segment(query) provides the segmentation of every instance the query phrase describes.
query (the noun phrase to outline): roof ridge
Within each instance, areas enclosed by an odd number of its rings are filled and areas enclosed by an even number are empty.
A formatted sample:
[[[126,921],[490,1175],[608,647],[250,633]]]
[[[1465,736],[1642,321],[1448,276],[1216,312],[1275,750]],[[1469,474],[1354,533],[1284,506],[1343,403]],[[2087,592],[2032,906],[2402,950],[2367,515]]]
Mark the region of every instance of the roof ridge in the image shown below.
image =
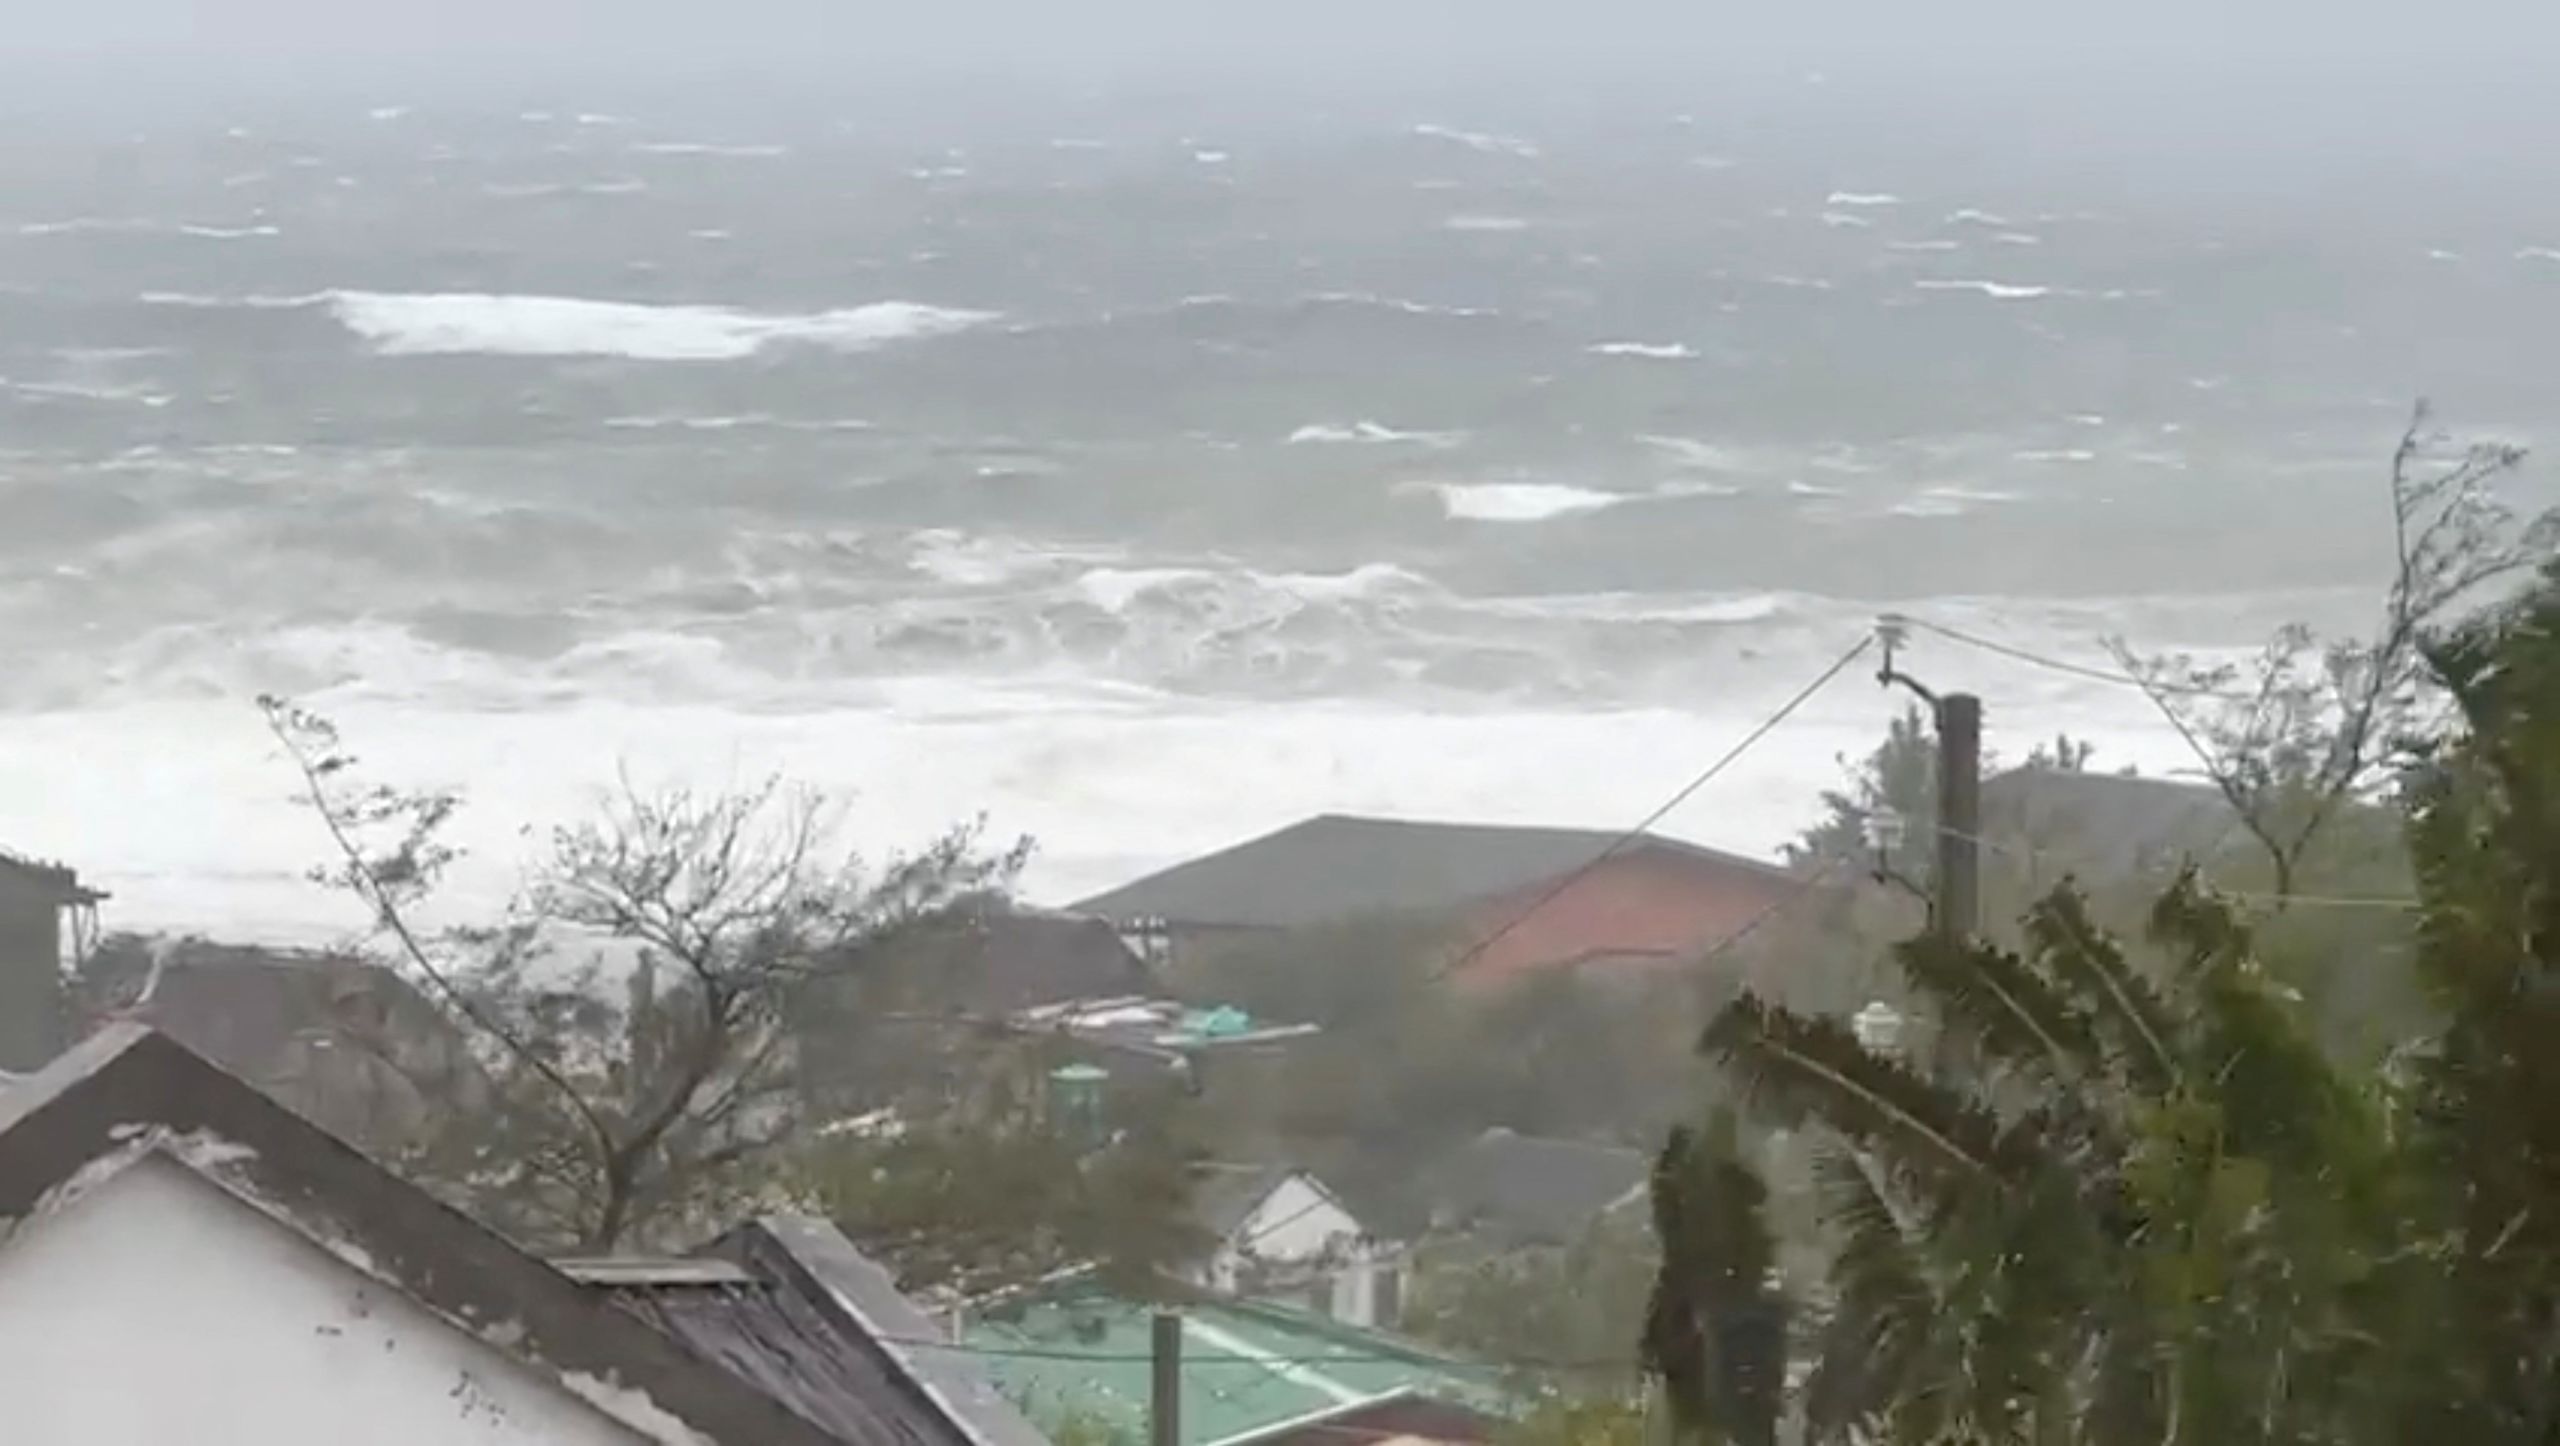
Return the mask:
[[[833,1440],[781,1403],[463,1214],[167,1035],[134,1023],[104,1028],[0,1096],[0,1218],[76,1207],[81,1193],[150,1158],[165,1159],[362,1275],[645,1440],[667,1443],[747,1441],[814,1446]]]

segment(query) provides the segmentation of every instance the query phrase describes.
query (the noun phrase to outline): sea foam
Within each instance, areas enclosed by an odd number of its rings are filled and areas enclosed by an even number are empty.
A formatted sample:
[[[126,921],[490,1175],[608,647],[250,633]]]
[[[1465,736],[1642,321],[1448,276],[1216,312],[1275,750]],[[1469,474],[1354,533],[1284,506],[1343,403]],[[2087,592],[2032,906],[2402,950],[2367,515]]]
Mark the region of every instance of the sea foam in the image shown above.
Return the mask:
[[[744,359],[774,344],[804,344],[851,352],[962,331],[993,319],[993,313],[887,301],[823,312],[790,314],[762,313],[710,305],[659,305],[526,295],[417,294],[344,291],[329,293],[330,308],[340,322],[383,355],[479,354],[534,357],[609,356],[648,361],[720,361]]]

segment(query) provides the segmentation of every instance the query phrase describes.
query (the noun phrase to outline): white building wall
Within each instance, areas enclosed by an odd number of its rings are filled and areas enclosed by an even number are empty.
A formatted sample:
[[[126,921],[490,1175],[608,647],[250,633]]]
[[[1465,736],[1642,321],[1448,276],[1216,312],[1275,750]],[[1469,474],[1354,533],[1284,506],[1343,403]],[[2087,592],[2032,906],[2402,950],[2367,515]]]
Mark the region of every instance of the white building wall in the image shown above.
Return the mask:
[[[433,1316],[173,1162],[146,1157],[59,1214],[32,1222],[0,1245],[0,1433],[9,1446],[158,1446],[186,1442],[238,1442],[269,1446],[510,1446],[628,1446],[642,1439],[577,1398]]]
[[[1379,1319],[1379,1272],[1393,1267],[1392,1261],[1375,1258],[1362,1238],[1361,1224],[1304,1176],[1285,1179],[1228,1238],[1210,1264],[1207,1285],[1230,1292],[1240,1290],[1257,1260],[1265,1269],[1331,1258],[1325,1277],[1308,1282],[1304,1290],[1279,1293],[1349,1324],[1368,1328],[1389,1323]]]

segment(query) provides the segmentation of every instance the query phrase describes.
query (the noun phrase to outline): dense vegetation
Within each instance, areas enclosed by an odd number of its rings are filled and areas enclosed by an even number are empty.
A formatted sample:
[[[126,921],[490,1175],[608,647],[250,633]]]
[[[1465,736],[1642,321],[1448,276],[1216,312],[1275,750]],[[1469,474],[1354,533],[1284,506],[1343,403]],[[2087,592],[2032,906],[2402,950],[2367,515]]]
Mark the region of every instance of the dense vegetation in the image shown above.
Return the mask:
[[[1895,951],[1912,1027],[1895,1043],[1864,1042],[1838,1021],[1747,994],[1717,1014],[1703,1041],[1756,1111],[1819,1138],[1819,1212],[1832,1244],[1829,1270],[1782,1341],[1749,1266],[1769,1249],[1750,1188],[1727,1181],[1721,1211],[1696,1207],[1695,1136],[1678,1136],[1656,1190],[1666,1236],[1648,1352],[1682,1421],[1713,1439],[1759,1442],[1792,1416],[1812,1440],[1912,1443],[2551,1442],[2560,1436],[2560,1032],[2560,570],[2521,599],[2422,639],[2428,681],[2450,707],[2427,731],[2396,739],[2386,805],[2405,827],[2414,949],[2343,947],[2358,968],[2401,970],[2420,1005],[2381,1070],[2326,1038],[2302,991],[2271,969],[2253,922],[2190,869],[2159,895],[2137,946],[2098,924],[2081,889],[2061,883],[2024,912],[2017,946],[1919,936]],[[1790,1357],[1798,1388],[1774,1388]]]

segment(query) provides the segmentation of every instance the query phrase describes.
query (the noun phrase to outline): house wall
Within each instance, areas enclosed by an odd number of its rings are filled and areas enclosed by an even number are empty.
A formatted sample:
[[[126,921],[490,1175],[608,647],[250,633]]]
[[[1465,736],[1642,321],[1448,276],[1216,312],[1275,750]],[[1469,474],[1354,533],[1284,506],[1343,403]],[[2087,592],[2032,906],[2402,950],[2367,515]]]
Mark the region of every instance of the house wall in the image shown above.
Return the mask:
[[[22,1072],[38,1069],[62,1048],[62,950],[60,900],[53,886],[40,884],[24,871],[0,860],[0,1069]]]
[[[1624,956],[1652,956],[1666,965],[1684,963],[1800,888],[1791,880],[1661,852],[1638,851],[1607,860],[1546,902],[1540,902],[1557,881],[1545,880],[1472,910],[1467,925],[1470,936],[1484,939],[1514,924],[1470,963],[1463,977],[1470,983],[1500,982],[1530,971],[1596,956],[1622,956],[1598,967],[1627,967]]]
[[[1362,1224],[1303,1176],[1291,1176],[1276,1187],[1213,1255],[1204,1284],[1231,1293],[1246,1290],[1257,1270],[1286,1274],[1289,1265],[1331,1261],[1320,1275],[1305,1280],[1301,1288],[1258,1291],[1305,1305],[1350,1324],[1369,1328],[1391,1323],[1381,1319],[1381,1308],[1396,1291],[1381,1278],[1397,1270],[1398,1260],[1365,1240]]]
[[[425,1446],[559,1443],[563,1446],[628,1446],[643,1439],[569,1393],[418,1307],[174,1163],[146,1157],[56,1215],[34,1221],[0,1245],[0,1432],[12,1446],[148,1446],[191,1441],[257,1442],[261,1446]]]

